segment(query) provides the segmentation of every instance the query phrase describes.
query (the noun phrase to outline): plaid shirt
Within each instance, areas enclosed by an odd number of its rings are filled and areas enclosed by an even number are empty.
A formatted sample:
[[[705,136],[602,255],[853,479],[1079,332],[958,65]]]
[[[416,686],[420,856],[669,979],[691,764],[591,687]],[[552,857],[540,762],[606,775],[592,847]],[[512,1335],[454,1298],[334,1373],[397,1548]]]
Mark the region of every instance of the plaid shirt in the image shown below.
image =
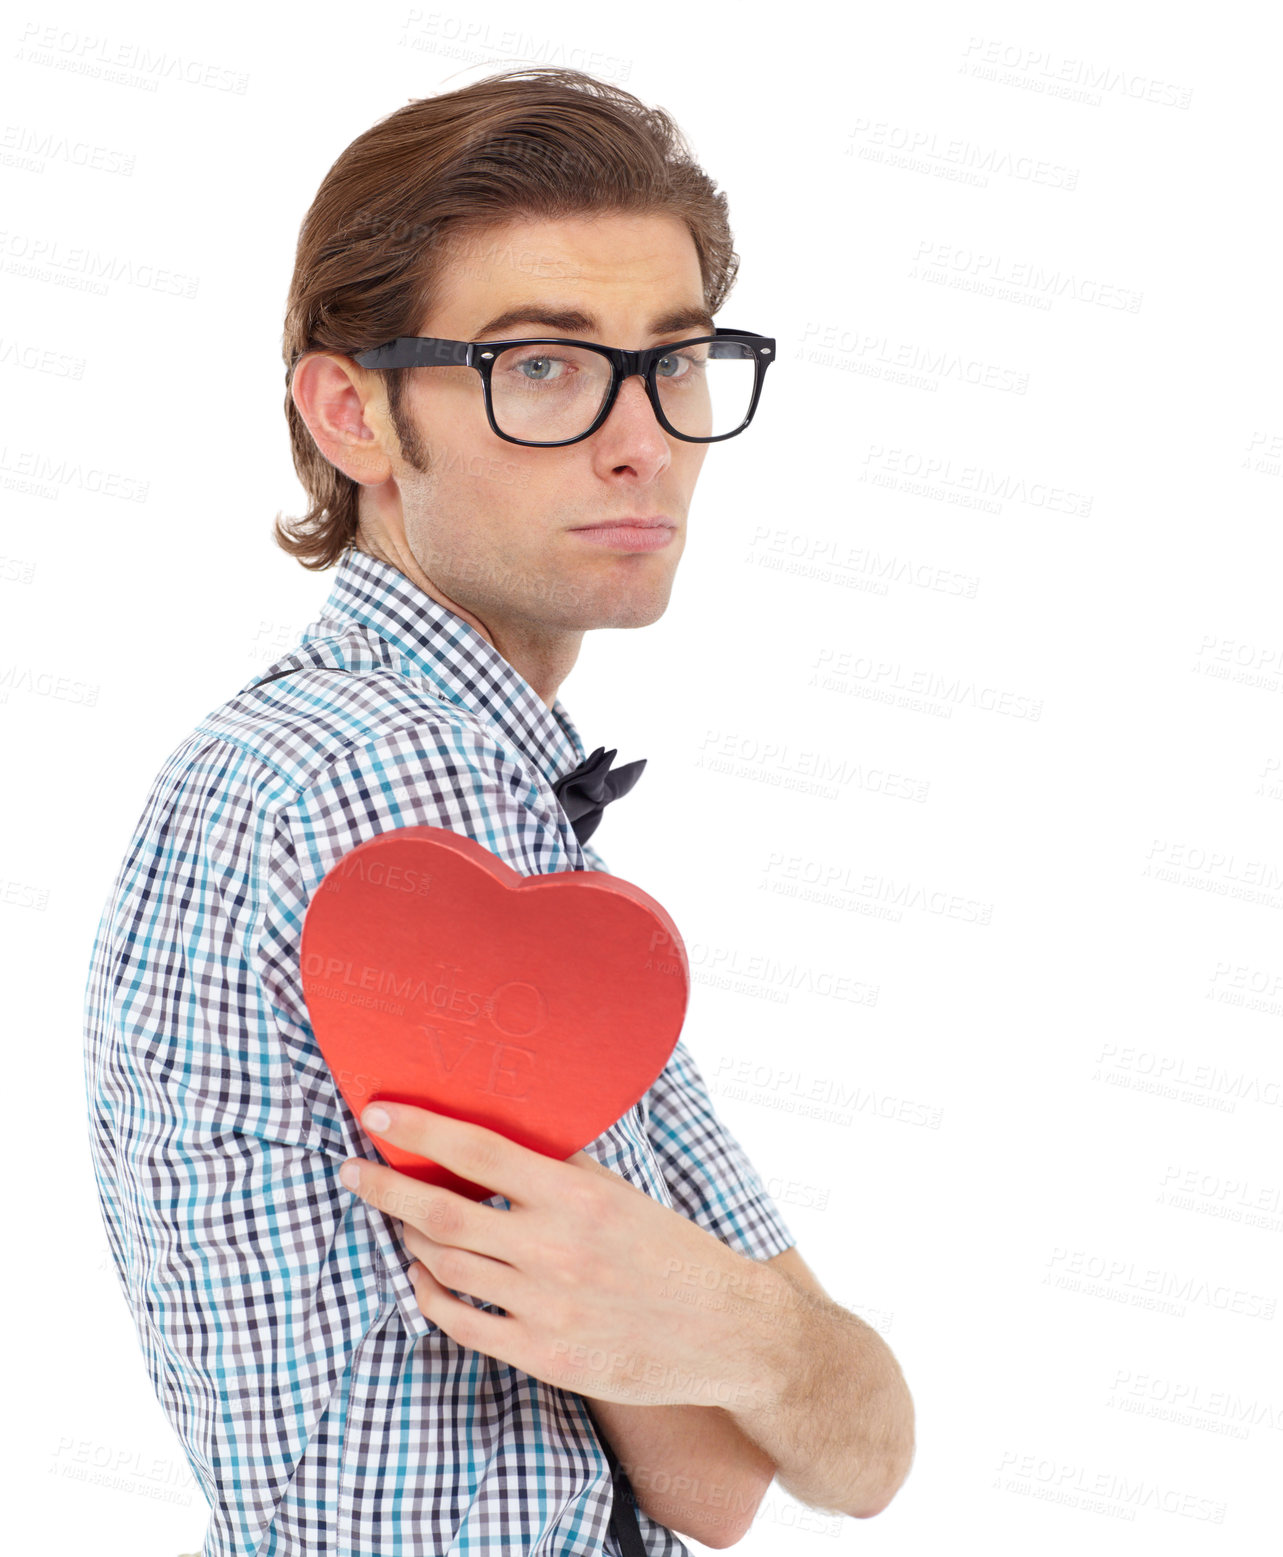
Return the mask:
[[[390,829],[427,824],[470,835],[521,874],[607,868],[593,847],[580,844],[550,785],[586,755],[560,700],[550,709],[480,633],[385,563],[349,547],[339,563],[329,599],[296,648],[206,717],[161,766],[98,925],[86,987],[85,1067],[92,1159],[109,1243],[158,1397],[213,1509],[203,1557],[432,1557],[466,1553],[615,1554],[610,1471],[584,1398],[458,1344],[419,1312],[395,1220],[341,1187],[336,1170],[349,1155],[381,1160],[337,1089],[313,1035],[301,987],[299,945],[306,905],[327,871],[356,844]],[[640,1102],[585,1149],[599,1161],[749,1257],[769,1258],[795,1241],[742,1149],[717,1116],[691,1055],[681,1040],[663,1073]],[[649,1554],[686,1554],[683,1542],[636,1510]],[[304,667],[253,691],[254,681],[289,666]]]

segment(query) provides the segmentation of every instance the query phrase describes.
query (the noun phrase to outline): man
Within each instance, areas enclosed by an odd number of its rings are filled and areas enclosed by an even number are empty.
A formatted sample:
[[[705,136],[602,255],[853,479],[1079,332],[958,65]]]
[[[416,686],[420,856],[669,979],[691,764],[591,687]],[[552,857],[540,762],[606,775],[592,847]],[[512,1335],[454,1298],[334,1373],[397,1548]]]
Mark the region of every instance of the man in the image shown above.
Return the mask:
[[[402,1105],[354,1120],[317,1050],[299,983],[299,933],[309,897],[334,862],[368,836],[419,823],[466,832],[523,874],[606,866],[558,802],[560,782],[584,763],[584,746],[557,695],[589,629],[651,624],[666,609],[707,441],[747,424],[739,393],[762,382],[751,337],[708,354],[713,312],[734,268],[722,210],[659,112],[573,71],[504,74],[402,110],[358,139],[330,172],[303,226],[286,328],[290,427],[312,512],[279,541],[311,566],[340,563],[330,598],[295,650],[206,718],[162,766],[97,933],[87,995],[92,1147],[107,1228],[158,1393],[214,1509],[204,1555],[284,1554],[683,1553],[676,1531],[721,1548],[741,1538],[773,1476],[810,1506],[866,1518],[886,1506],[910,1468],[913,1406],[894,1358],[873,1330],[825,1297],[747,1157],[720,1121],[684,1042],[645,1098],[583,1152],[556,1163],[477,1126]],[[378,1141],[391,1140],[496,1189],[483,1205],[420,1184],[378,1162]],[[689,372],[740,379],[717,408]],[[543,342],[489,358],[449,343]],[[659,347],[644,366],[591,349]],[[355,1194],[338,1172],[355,1158]]]

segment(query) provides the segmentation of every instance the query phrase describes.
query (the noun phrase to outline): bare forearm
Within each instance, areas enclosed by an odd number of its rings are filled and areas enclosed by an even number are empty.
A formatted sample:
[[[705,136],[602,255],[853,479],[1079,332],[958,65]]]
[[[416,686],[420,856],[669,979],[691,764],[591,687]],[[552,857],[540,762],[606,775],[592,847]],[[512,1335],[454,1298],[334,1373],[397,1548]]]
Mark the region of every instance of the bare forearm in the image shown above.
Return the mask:
[[[765,1404],[749,1393],[730,1413],[745,1435],[774,1463],[776,1479],[793,1496],[810,1507],[865,1518],[883,1510],[908,1475],[914,1452],[914,1402],[895,1358],[880,1336],[865,1322],[827,1298],[803,1290],[785,1276],[763,1270],[763,1281],[745,1315],[761,1336],[761,1371],[769,1386]]]
[[[620,1460],[639,1503],[647,1516],[675,1531],[717,1548],[735,1543],[746,1532],[776,1469],[768,1456],[743,1433],[727,1410],[716,1406],[690,1405],[635,1406],[589,1398],[586,1404]]]

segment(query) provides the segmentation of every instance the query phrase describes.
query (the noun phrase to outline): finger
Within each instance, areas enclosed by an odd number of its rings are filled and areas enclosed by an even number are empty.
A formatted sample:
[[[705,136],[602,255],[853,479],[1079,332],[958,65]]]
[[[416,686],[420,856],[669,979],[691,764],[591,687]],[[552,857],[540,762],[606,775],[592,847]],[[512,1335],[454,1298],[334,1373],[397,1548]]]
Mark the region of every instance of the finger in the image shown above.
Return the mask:
[[[407,1229],[412,1227],[439,1244],[449,1244],[511,1263],[516,1249],[517,1226],[493,1207],[485,1207],[443,1186],[430,1185],[370,1159],[348,1159],[359,1165],[359,1181],[352,1191],[370,1205],[400,1220]]]
[[[519,1271],[509,1264],[453,1246],[439,1244],[412,1229],[407,1229],[404,1239],[405,1246],[442,1286],[510,1311],[522,1304],[522,1291],[527,1285]]]
[[[481,1125],[413,1105],[377,1099],[371,1106],[382,1110],[391,1120],[385,1129],[367,1122],[368,1107],[362,1115],[361,1124],[373,1135],[449,1169],[457,1175],[507,1198],[513,1204],[527,1204],[536,1199],[550,1199],[556,1196],[562,1164]]]
[[[514,1350],[516,1321],[506,1316],[492,1314],[466,1303],[449,1292],[422,1263],[414,1263],[408,1271],[414,1289],[418,1306],[423,1315],[460,1345],[516,1367],[521,1367]]]

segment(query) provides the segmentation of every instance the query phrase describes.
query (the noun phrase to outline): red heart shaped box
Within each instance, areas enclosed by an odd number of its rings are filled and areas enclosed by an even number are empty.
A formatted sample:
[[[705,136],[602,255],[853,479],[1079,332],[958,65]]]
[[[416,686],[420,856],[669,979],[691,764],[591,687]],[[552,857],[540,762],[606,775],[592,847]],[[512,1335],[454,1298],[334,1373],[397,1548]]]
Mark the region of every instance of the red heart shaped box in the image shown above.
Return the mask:
[[[409,1103],[486,1126],[533,1150],[563,1160],[592,1141],[636,1103],[660,1075],[680,1036],[689,994],[688,959],[677,927],[662,906],[636,885],[603,872],[579,871],[522,876],[473,839],[442,828],[415,826],[384,832],[350,850],[327,872],[308,905],[301,938],[301,983],[318,1046],[355,1116],[374,1098]],[[383,1159],[405,1174],[481,1201],[495,1193],[428,1159],[376,1140]]]

